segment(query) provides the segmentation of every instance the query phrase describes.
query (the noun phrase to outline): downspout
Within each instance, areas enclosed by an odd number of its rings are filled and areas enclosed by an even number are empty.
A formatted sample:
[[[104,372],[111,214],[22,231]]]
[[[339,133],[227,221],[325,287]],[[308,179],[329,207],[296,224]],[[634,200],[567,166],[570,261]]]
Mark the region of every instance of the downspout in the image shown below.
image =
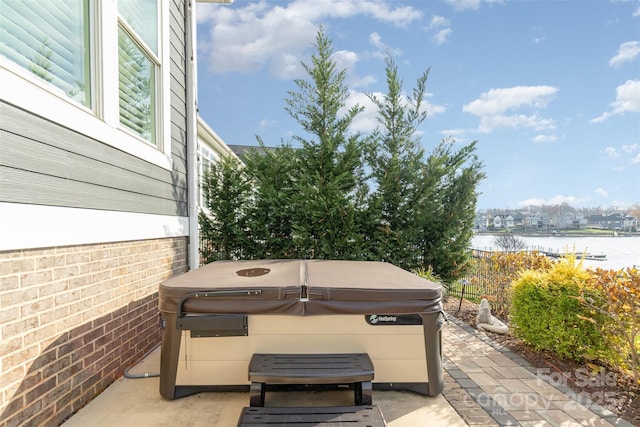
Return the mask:
[[[188,260],[190,270],[198,269],[199,263],[198,195],[198,169],[197,146],[197,119],[196,96],[195,41],[196,37],[195,26],[195,13],[193,0],[185,0],[185,29],[186,35],[185,39],[186,59],[186,121],[187,163],[188,220],[189,227]]]

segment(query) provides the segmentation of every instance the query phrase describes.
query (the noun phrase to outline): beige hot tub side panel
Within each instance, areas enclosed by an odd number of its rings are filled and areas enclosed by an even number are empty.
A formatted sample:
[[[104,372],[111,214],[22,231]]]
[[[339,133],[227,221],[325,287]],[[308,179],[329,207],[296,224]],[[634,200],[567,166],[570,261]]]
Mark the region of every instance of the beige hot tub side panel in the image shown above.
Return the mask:
[[[270,315],[250,315],[248,319],[249,335],[245,337],[191,338],[188,331],[183,332],[183,341],[180,351],[176,385],[235,385],[248,384],[248,364],[253,353],[342,353],[365,352],[371,357],[375,370],[375,382],[427,382],[427,365],[425,351],[423,329],[422,325],[372,326],[367,324],[363,315],[310,316],[306,317]]]

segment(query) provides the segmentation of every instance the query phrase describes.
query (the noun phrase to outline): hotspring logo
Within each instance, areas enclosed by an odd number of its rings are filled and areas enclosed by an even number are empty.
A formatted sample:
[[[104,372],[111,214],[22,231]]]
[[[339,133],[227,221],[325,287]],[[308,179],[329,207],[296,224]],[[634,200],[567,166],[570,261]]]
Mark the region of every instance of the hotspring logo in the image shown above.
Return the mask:
[[[380,315],[382,316],[376,315],[370,315],[370,316],[369,320],[371,324],[375,324],[380,322],[385,323],[396,322],[398,317],[394,316],[390,316]]]

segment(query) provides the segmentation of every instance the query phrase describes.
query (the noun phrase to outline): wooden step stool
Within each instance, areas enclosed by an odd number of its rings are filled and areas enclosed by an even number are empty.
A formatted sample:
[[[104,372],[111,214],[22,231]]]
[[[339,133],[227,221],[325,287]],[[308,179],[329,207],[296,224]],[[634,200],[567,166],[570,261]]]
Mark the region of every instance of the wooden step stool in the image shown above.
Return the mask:
[[[250,399],[250,407],[264,407],[265,393],[266,384],[353,384],[355,405],[372,405],[372,381],[374,377],[374,367],[367,353],[357,353],[353,354],[254,354],[249,363]]]
[[[385,427],[386,423],[377,405],[369,406],[337,407],[289,407],[285,408],[275,407],[244,407],[238,423],[238,427],[294,426],[306,426],[333,427],[343,426],[364,427]]]

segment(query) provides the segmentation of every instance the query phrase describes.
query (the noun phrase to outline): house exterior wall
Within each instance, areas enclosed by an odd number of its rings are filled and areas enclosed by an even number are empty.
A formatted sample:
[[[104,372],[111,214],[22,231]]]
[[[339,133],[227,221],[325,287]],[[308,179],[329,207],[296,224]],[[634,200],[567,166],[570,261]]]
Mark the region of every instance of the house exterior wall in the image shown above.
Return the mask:
[[[0,389],[3,404],[0,414],[0,426],[48,426],[57,425],[104,389],[160,342],[159,314],[157,304],[158,283],[187,269],[187,238],[177,238],[23,250],[0,253],[0,303],[0,335],[2,339]]]
[[[156,304],[159,282],[188,269],[187,106],[185,1],[165,0],[162,5],[168,10],[170,56],[162,66],[169,71],[169,92],[164,95],[170,105],[163,147],[169,151],[139,156],[138,152],[147,153],[155,147],[127,151],[117,148],[109,138],[116,134],[104,125],[105,132],[90,132],[27,108],[14,98],[3,96],[11,91],[0,89],[0,200],[0,427],[24,425],[43,426],[57,425],[92,398],[160,342],[159,312]],[[34,90],[42,92],[41,85],[34,85]]]
[[[2,102],[0,106],[1,127],[0,162],[1,202],[28,204],[180,216],[187,216],[186,190],[186,156],[184,152],[184,117],[177,111],[172,116],[172,127],[179,138],[172,141],[174,171],[151,165],[130,154],[116,150],[102,143]]]

